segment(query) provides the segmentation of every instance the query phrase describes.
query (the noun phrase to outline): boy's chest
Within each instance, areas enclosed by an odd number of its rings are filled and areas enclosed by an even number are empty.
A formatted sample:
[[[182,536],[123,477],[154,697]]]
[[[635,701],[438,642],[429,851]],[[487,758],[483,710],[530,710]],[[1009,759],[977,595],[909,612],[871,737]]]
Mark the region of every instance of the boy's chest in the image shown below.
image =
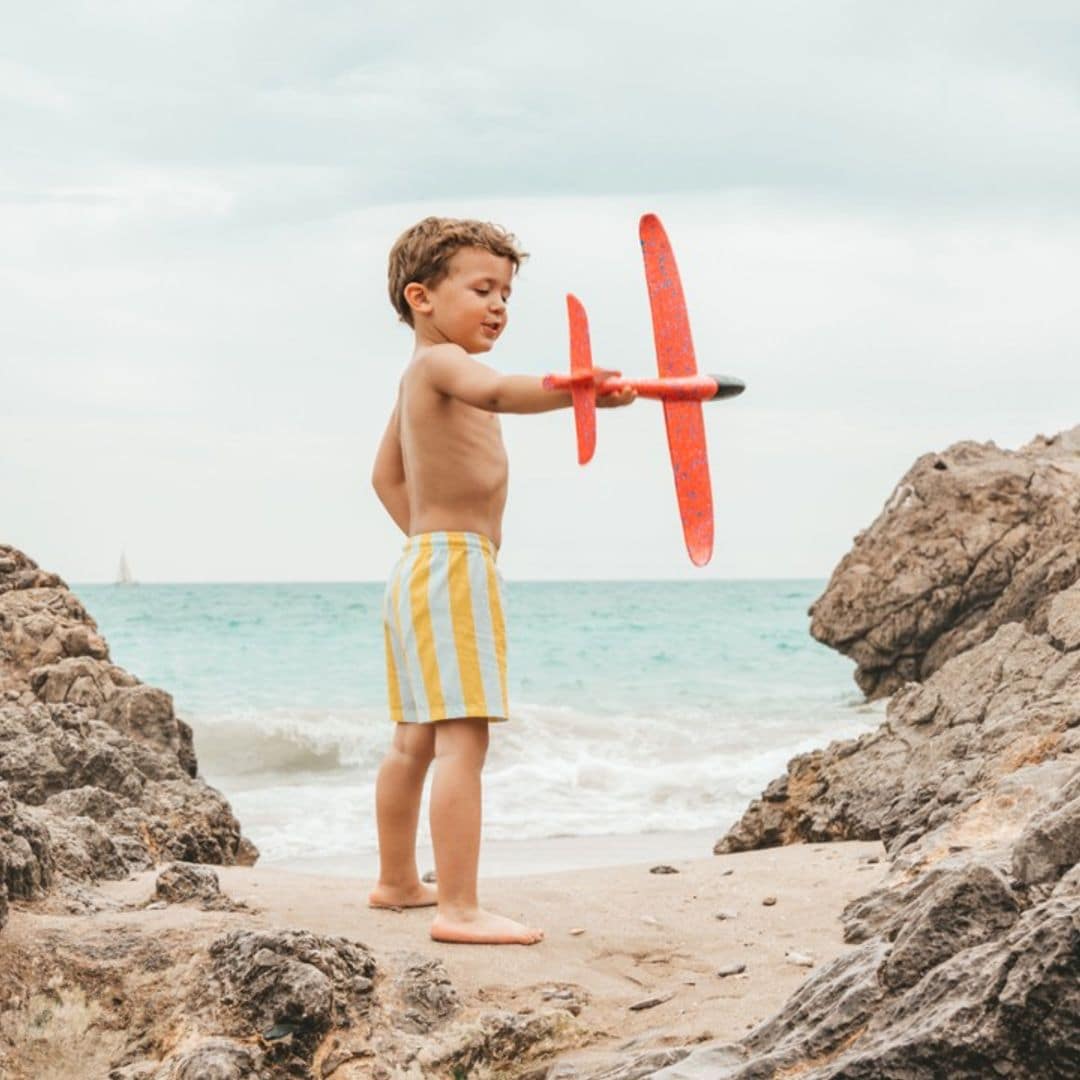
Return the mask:
[[[477,449],[484,449],[489,453],[506,455],[499,415],[463,404],[455,413],[453,426],[455,435]]]
[[[444,404],[449,406],[426,416],[418,415],[409,418],[402,431],[406,454],[411,450],[413,458],[422,458],[434,466],[442,465],[460,468],[467,465],[505,470],[507,458],[499,415],[452,400]]]
[[[473,452],[477,462],[483,461],[489,468],[502,473],[506,471],[507,456],[499,416],[485,412],[476,425]]]

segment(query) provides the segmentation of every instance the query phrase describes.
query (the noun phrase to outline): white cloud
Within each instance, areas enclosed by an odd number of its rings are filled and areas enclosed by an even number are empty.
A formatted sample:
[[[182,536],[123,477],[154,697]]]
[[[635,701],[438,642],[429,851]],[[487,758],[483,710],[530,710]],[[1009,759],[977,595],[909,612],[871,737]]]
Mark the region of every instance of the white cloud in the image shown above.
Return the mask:
[[[62,110],[70,106],[71,98],[54,83],[29,67],[6,60],[0,59],[0,101],[17,105],[28,106],[35,109]]]

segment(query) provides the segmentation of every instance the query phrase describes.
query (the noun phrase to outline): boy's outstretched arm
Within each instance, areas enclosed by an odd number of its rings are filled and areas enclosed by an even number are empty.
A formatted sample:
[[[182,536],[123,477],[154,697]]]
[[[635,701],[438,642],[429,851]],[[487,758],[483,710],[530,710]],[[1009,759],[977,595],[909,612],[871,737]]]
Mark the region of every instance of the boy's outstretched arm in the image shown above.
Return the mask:
[[[372,484],[380,500],[394,521],[405,535],[409,534],[410,521],[405,472],[400,438],[399,407],[396,403],[377,451],[372,473]]]
[[[425,375],[436,390],[478,408],[497,413],[540,413],[570,406],[572,402],[570,392],[544,390],[541,376],[503,374],[477,361],[458,345],[441,344],[428,348],[422,361]],[[596,403],[605,407],[629,404],[637,396],[632,389],[599,396]],[[597,381],[619,374],[613,370],[593,368]]]

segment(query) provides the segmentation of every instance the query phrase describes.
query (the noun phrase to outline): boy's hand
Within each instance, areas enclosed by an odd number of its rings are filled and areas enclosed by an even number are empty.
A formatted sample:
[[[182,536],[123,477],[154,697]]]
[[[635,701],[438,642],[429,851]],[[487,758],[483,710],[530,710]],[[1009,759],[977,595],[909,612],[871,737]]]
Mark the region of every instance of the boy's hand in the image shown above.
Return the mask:
[[[609,408],[625,406],[633,402],[637,396],[636,390],[631,387],[605,392],[602,385],[605,381],[621,377],[621,372],[617,370],[592,367],[592,373],[596,389],[596,407],[601,408]]]

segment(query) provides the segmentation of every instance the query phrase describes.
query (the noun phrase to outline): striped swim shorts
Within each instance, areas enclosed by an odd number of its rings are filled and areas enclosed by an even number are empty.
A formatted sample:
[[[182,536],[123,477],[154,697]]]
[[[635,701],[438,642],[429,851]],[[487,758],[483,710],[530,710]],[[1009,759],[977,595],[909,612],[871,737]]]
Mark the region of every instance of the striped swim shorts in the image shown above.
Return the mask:
[[[432,722],[450,718],[481,717],[502,721],[508,718],[505,621],[503,616],[502,581],[495,564],[496,550],[492,540],[480,534],[463,532],[430,532],[410,537],[390,576],[385,593],[383,614],[390,713],[395,722]]]

